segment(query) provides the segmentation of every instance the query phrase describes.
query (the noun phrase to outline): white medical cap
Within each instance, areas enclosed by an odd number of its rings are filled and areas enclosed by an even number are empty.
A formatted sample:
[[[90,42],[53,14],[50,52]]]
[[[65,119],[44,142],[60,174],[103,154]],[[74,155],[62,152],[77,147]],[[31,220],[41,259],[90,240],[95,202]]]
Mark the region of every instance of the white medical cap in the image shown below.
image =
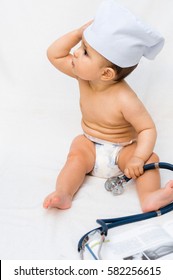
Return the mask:
[[[136,18],[130,11],[123,7],[119,5],[113,0],[104,0],[100,6],[97,12],[94,20],[92,24],[87,27],[84,32],[84,37],[89,45],[99,53],[107,59],[113,63],[123,68],[129,67],[138,64],[142,56],[143,56],[149,59],[154,59],[156,55],[160,52],[164,44],[164,38],[155,30],[145,23]]]

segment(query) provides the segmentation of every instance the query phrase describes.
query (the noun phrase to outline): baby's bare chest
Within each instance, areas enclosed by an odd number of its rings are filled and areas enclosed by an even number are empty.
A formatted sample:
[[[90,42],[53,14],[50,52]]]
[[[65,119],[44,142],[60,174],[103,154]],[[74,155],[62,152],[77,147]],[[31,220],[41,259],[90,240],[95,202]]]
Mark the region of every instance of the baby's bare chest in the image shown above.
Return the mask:
[[[119,102],[119,100],[117,100],[115,96],[111,96],[111,95],[107,96],[103,94],[81,94],[80,99],[80,106],[83,118],[89,121],[99,122],[103,123],[107,123],[111,125],[114,125],[120,122],[124,121],[123,114],[122,116],[121,110],[121,106]]]

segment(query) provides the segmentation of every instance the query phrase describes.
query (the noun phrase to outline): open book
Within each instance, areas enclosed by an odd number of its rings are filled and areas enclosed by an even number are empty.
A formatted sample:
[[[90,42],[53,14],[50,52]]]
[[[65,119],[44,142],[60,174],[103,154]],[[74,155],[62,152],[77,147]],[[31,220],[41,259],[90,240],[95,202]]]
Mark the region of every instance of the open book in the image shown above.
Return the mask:
[[[118,234],[116,234],[116,229],[111,232],[111,238],[110,236],[106,237],[105,241],[102,246],[100,253],[101,258],[111,260],[119,259],[128,260],[154,260],[158,259],[162,260],[165,259],[169,260],[173,259],[173,221],[171,221],[166,223],[162,226],[158,225],[152,225],[138,226],[134,225],[134,228]],[[97,256],[100,248],[100,240],[97,235],[97,238],[92,240],[86,247],[86,255],[85,259],[92,259],[93,255]],[[115,235],[112,234],[115,231]]]

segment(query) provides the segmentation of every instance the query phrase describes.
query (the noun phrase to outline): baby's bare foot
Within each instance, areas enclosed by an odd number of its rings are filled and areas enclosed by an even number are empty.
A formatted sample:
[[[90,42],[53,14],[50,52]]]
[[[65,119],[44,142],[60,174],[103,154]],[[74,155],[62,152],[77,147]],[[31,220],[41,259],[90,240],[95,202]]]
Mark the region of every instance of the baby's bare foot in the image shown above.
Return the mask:
[[[165,186],[164,188],[159,189],[159,190],[154,192],[148,196],[148,197],[145,201],[143,209],[144,211],[145,212],[158,210],[160,208],[165,206],[173,201],[173,180],[170,180]]]
[[[164,200],[168,203],[172,202],[173,200],[173,180],[170,180],[165,186],[164,191],[165,189],[163,199]]]
[[[64,194],[60,194],[60,193],[56,191],[47,196],[45,200],[44,199],[43,207],[47,209],[48,208],[53,208],[64,209],[62,210],[70,208],[72,203],[72,197],[70,195]]]

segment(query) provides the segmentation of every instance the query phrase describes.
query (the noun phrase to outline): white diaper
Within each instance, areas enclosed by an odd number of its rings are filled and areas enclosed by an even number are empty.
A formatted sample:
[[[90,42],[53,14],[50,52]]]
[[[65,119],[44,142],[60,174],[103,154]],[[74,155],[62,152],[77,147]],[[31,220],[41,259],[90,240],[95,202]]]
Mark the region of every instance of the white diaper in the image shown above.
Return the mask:
[[[89,173],[93,176],[104,178],[109,178],[113,176],[117,176],[122,175],[122,171],[118,168],[117,161],[120,150],[125,146],[126,146],[134,142],[134,140],[124,143],[114,143],[106,141],[93,137],[89,135],[85,134],[85,136],[95,144],[96,153],[96,157],[94,169]]]

